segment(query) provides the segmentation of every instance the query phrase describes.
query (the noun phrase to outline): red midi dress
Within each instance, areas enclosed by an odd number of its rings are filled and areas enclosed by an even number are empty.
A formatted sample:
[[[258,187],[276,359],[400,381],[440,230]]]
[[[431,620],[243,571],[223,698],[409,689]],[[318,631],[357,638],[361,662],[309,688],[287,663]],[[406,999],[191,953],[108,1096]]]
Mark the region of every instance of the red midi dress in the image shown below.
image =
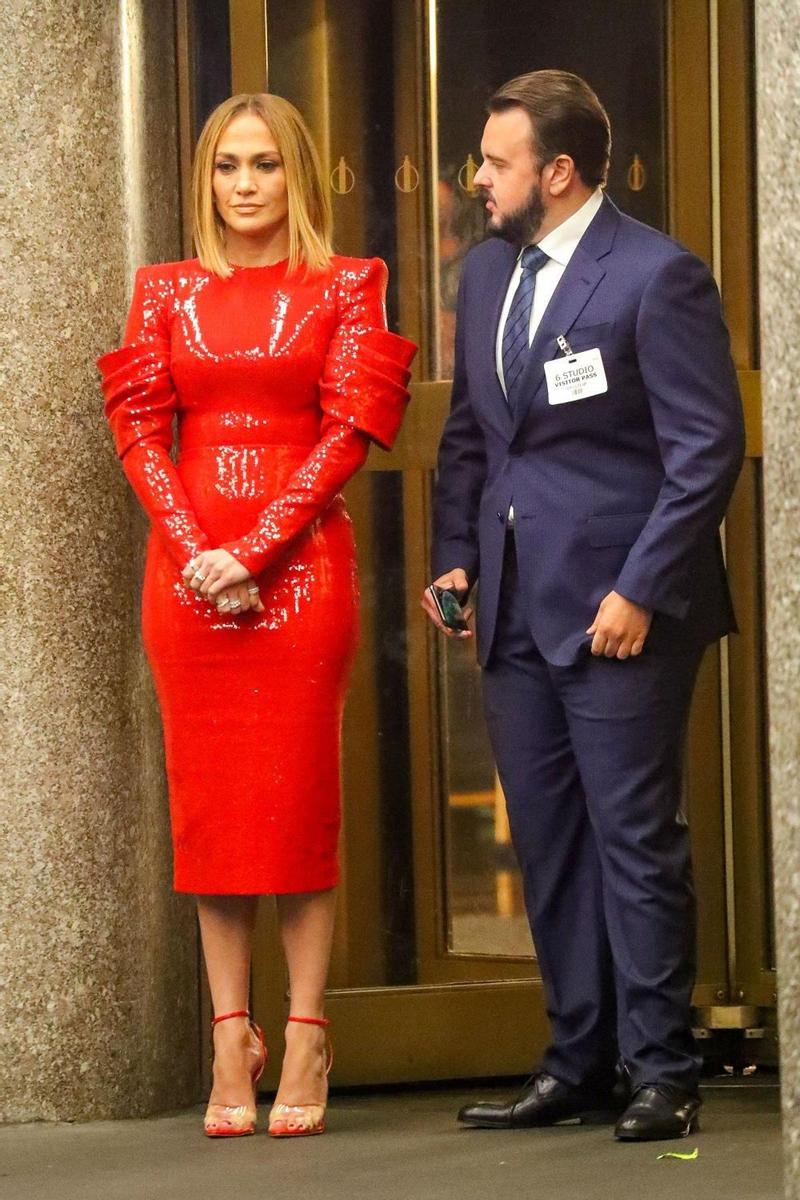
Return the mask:
[[[317,891],[332,887],[338,880],[337,846],[340,821],[340,729],[346,683],[357,640],[357,580],[352,528],[339,490],[365,462],[370,440],[389,449],[402,421],[414,344],[386,330],[384,300],[387,272],[382,261],[334,257],[324,273],[288,272],[287,263],[239,269],[223,280],[193,260],[139,269],[122,347],[99,358],[108,418],[124,469],[151,522],[142,603],[144,643],[155,681],[164,730],[177,891],[210,894],[249,894]],[[220,546],[229,550],[258,580],[264,613],[224,614],[188,588],[180,573],[195,553]],[[177,421],[177,457],[172,456],[174,417]]]

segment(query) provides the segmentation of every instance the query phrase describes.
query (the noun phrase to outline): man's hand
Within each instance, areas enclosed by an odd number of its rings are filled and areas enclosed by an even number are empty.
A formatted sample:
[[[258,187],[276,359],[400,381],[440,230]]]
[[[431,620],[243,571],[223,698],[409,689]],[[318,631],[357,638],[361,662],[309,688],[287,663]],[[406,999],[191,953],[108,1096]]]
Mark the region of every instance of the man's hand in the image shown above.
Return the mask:
[[[593,623],[586,632],[593,637],[591,651],[593,655],[622,659],[641,654],[652,622],[652,612],[612,591],[601,602]]]
[[[464,569],[456,568],[435,580],[433,585],[443,588],[453,588],[461,599],[465,598],[469,591],[469,583]],[[471,638],[473,635],[471,630],[459,632],[449,629],[442,624],[437,609],[426,588],[421,603],[424,610],[439,630],[450,637],[459,638]],[[463,614],[465,621],[470,618],[473,610],[465,607]]]

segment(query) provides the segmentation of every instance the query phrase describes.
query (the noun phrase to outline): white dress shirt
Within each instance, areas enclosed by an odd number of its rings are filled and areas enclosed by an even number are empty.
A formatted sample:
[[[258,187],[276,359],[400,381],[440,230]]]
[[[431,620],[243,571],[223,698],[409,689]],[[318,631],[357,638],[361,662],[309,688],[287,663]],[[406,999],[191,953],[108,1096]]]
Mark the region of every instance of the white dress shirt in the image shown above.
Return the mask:
[[[603,197],[603,190],[598,187],[579,209],[537,243],[540,249],[549,256],[549,261],[542,266],[537,274],[529,327],[529,346],[566,267],[580,241],[601,205]],[[521,250],[511,278],[499,321],[496,342],[496,371],[505,395],[506,393],[502,359],[503,333],[510,308],[522,274]]]

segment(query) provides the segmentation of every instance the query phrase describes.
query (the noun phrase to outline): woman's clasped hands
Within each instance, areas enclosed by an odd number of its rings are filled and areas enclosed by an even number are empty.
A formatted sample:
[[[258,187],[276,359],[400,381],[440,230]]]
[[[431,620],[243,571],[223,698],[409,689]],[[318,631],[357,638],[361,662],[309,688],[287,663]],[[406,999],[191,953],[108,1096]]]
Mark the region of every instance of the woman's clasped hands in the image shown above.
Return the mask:
[[[189,561],[182,573],[183,579],[191,589],[205,598],[216,607],[218,612],[236,615],[252,610],[259,613],[264,611],[264,606],[260,598],[258,587],[253,577],[236,558],[224,549],[205,550]]]

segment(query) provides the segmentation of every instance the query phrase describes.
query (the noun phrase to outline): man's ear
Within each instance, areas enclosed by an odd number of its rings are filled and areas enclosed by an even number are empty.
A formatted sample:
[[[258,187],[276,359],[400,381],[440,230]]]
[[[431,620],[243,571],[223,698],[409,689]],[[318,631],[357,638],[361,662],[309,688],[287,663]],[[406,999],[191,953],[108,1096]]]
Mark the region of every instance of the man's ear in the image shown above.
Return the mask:
[[[543,170],[542,175],[544,186],[552,197],[557,198],[561,197],[570,189],[577,175],[575,164],[570,156],[562,154],[553,159]]]

